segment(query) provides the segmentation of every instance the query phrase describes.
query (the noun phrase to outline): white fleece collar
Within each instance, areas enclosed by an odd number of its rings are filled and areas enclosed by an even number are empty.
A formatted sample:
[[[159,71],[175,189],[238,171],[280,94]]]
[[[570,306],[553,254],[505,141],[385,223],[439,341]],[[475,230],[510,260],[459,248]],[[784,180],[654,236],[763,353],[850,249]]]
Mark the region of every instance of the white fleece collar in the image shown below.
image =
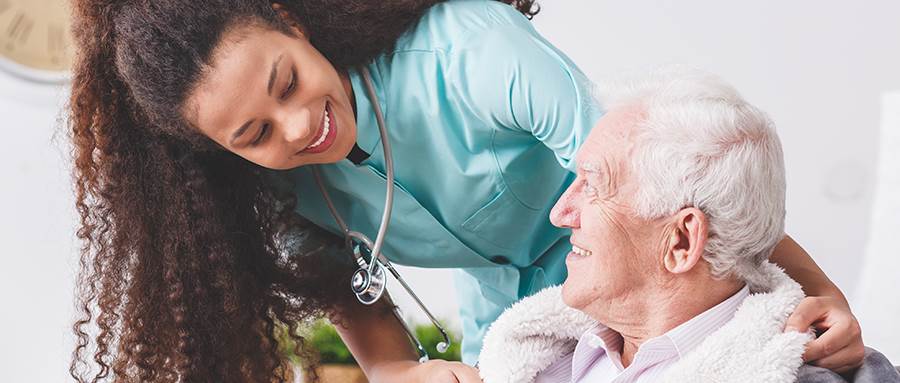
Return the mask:
[[[753,294],[746,298],[730,321],[705,339],[699,345],[666,371],[663,382],[794,382],[800,366],[805,345],[812,337],[809,333],[786,333],[782,331],[787,318],[804,296],[801,287],[774,264],[768,263],[764,266],[768,280],[764,287],[753,287]],[[583,313],[567,306],[562,302],[560,286],[545,289],[513,305],[493,323],[485,336],[479,362],[481,376],[485,383],[516,382],[532,382],[538,373],[563,356],[572,352],[580,336],[598,323]]]

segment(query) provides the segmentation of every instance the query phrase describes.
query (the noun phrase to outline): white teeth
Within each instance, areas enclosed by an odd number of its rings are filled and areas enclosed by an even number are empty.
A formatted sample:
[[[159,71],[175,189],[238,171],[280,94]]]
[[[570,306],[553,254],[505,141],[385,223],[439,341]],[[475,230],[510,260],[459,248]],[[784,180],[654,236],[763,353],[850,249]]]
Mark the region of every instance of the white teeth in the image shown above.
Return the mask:
[[[593,253],[591,251],[584,249],[574,245],[572,245],[572,252],[578,255],[583,256],[589,256]]]
[[[327,109],[326,108],[324,119],[324,127],[321,135],[318,140],[317,140],[312,144],[307,147],[307,149],[314,148],[322,144],[325,140],[330,130],[330,117]]]

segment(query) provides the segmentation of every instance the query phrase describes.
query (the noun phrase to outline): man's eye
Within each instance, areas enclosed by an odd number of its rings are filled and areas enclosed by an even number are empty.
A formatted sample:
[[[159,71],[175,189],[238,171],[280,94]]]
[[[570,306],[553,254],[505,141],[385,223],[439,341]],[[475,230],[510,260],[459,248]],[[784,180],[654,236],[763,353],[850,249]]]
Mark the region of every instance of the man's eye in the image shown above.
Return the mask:
[[[294,91],[296,87],[296,73],[295,69],[292,68],[291,73],[289,84],[282,94],[282,99],[285,99],[291,95]]]
[[[584,192],[587,196],[591,198],[595,198],[599,196],[599,192],[597,188],[592,185],[588,183],[585,183]]]
[[[259,130],[259,132],[256,138],[251,142],[251,146],[255,146],[261,142],[270,127],[269,123],[265,123]]]

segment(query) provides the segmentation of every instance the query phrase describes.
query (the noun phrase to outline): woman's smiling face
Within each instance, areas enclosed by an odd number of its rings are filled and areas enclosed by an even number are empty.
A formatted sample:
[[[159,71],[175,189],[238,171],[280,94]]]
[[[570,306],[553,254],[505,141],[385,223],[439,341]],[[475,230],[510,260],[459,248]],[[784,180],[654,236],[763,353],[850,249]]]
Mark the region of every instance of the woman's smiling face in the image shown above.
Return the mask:
[[[294,29],[294,36],[263,26],[261,22],[232,28],[225,33],[198,85],[190,94],[182,112],[186,119],[201,132],[224,148],[254,163],[270,169],[289,169],[308,164],[333,163],[346,157],[356,141],[356,125],[350,83],[345,73],[340,73],[308,40],[299,29]]]

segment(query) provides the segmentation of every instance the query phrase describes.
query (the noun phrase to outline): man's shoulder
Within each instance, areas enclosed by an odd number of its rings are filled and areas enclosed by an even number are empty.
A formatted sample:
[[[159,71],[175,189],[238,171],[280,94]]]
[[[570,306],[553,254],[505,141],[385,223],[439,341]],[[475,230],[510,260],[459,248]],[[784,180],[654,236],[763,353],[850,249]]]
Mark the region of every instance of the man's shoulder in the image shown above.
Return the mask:
[[[529,381],[563,356],[573,350],[579,336],[588,329],[596,325],[595,321],[580,311],[567,307],[562,300],[560,286],[545,289],[512,305],[490,326],[484,338],[483,346],[479,359],[481,375],[485,383],[516,381]]]

